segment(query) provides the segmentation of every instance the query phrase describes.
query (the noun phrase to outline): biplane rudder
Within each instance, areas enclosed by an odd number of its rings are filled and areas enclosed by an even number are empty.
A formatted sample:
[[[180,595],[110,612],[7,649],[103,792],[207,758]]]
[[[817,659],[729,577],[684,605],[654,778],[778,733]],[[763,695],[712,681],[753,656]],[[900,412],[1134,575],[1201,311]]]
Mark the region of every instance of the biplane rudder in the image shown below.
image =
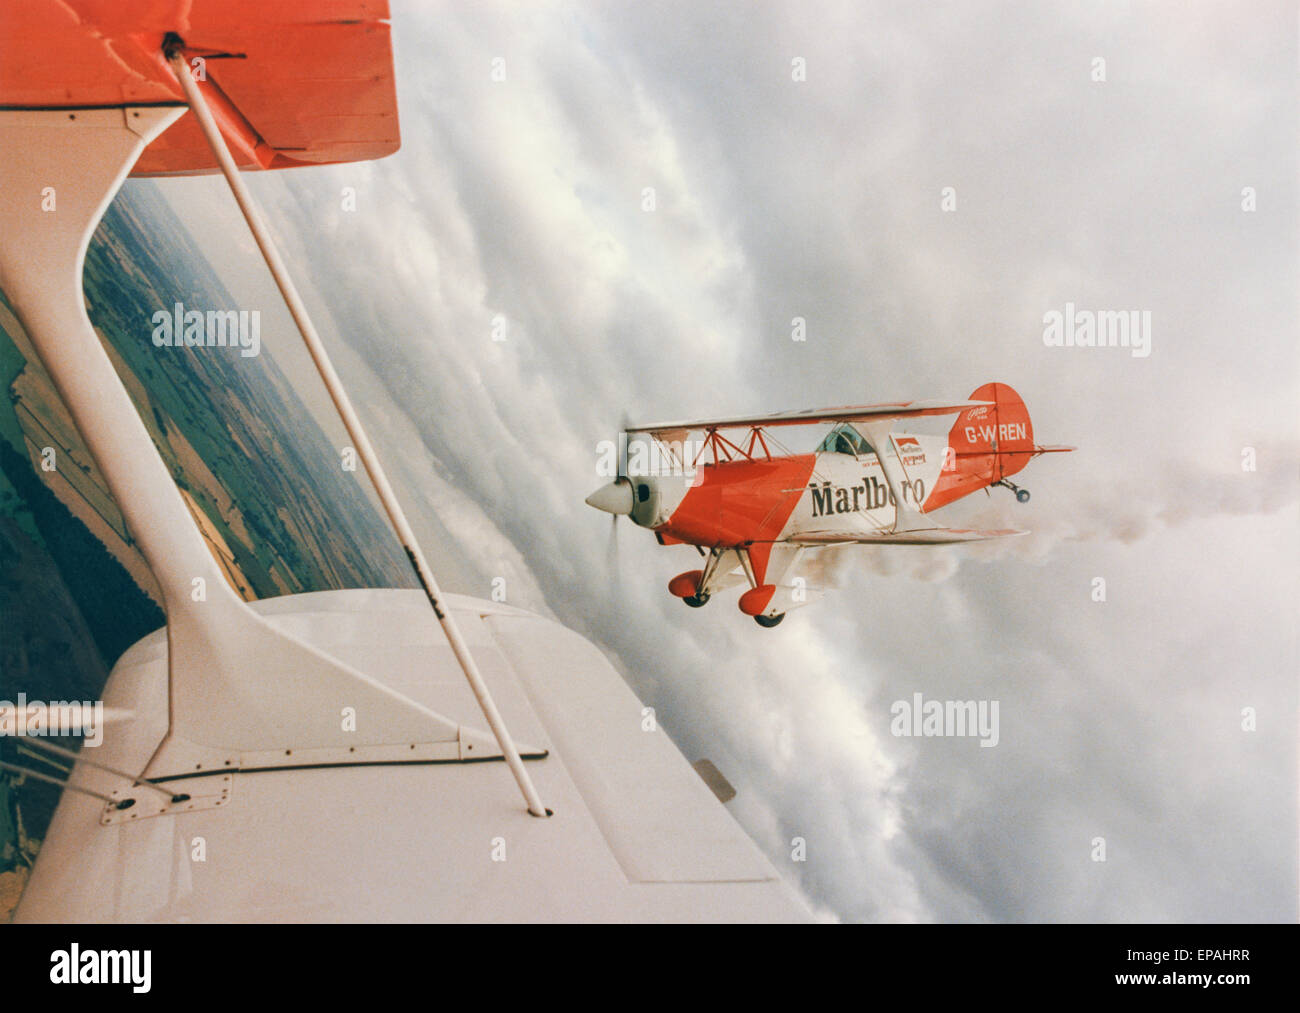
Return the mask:
[[[950,430],[942,472],[923,509],[932,510],[998,482],[1020,471],[1034,454],[1033,430],[1028,410],[1018,393],[1006,383],[991,382],[978,387],[968,400],[991,402],[961,411]]]
[[[970,400],[989,401],[994,404],[968,409],[960,414],[949,435],[949,446],[961,453],[990,454],[995,456],[993,482],[1021,471],[1034,452],[1033,427],[1027,408],[1018,393],[1007,384],[994,382],[978,387],[970,396]]]

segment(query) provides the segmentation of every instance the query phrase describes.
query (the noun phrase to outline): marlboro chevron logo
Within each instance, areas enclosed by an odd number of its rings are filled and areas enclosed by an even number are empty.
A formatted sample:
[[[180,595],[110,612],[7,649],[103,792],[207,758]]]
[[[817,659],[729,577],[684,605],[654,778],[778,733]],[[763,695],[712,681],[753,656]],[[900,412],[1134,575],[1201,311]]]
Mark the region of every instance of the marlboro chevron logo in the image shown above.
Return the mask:
[[[896,446],[897,453],[904,465],[909,467],[925,463],[926,457],[922,445],[917,438],[910,436],[894,436],[893,440]]]

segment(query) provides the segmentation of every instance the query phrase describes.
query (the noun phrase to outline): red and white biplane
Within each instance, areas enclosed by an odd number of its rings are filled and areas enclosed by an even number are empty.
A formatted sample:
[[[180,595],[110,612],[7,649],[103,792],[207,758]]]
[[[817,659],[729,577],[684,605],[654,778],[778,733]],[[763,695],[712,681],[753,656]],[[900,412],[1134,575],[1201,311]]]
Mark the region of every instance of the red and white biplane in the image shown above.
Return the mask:
[[[627,427],[624,438],[647,433],[652,442],[632,444],[632,468],[621,453],[615,479],[588,497],[587,504],[653,530],[661,545],[691,544],[706,558],[704,567],[679,574],[669,582],[669,592],[700,608],[719,590],[748,583],[738,607],[764,627],[777,626],[786,612],[815,600],[821,593],[796,574],[804,553],[826,547],[866,544],[941,545],[1023,534],[1015,530],[979,530],[939,526],[928,514],[974,492],[994,486],[1008,487],[1023,504],[1030,493],[1008,480],[1040,453],[1070,451],[1072,447],[1035,445],[1029,414],[1018,393],[1003,383],[981,385],[966,402],[916,401]],[[813,453],[776,454],[770,429],[822,423],[834,426]],[[893,429],[898,420],[958,414],[947,436],[906,434]],[[733,440],[722,430],[748,431]],[[691,432],[704,434],[697,442],[686,439]]]

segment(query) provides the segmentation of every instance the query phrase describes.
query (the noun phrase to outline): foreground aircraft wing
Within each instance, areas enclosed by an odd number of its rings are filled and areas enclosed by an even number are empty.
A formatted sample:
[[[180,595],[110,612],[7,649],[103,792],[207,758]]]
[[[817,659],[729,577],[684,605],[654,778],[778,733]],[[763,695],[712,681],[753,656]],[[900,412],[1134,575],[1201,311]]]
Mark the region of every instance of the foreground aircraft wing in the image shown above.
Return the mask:
[[[1024,530],[1008,529],[987,530],[944,528],[928,528],[926,529],[892,532],[887,531],[855,533],[840,531],[816,531],[799,533],[788,539],[791,543],[802,546],[823,546],[861,544],[903,544],[918,545],[951,544],[991,539],[1000,537],[1024,535],[1030,533]]]
[[[949,401],[934,399],[832,408],[811,409],[753,416],[739,416],[708,420],[680,421],[628,427],[625,431],[629,433],[643,432],[655,434],[676,431],[708,430],[724,428],[792,426],[831,422],[867,421],[955,414],[969,408],[991,405],[988,401]]]
[[[185,57],[240,170],[255,170],[378,159],[397,151],[400,141],[387,0],[299,0],[293,3],[268,3],[263,0],[180,0],[128,4],[89,0],[28,0],[3,4],[4,59],[0,61],[0,105],[35,109],[140,106],[185,104],[186,98],[161,53],[166,36],[178,33]],[[134,177],[215,172],[218,167],[192,112],[187,112],[149,145],[130,171]]]

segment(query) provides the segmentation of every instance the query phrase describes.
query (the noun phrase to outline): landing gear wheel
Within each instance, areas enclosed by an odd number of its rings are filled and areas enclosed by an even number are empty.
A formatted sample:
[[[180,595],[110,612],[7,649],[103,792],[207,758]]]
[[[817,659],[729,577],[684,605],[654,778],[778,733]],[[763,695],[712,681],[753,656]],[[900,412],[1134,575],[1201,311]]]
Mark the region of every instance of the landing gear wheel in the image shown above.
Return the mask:
[[[682,600],[689,606],[693,608],[699,608],[706,604],[710,597],[708,594],[696,594],[698,595],[684,597]]]
[[[771,617],[760,615],[754,616],[756,623],[762,627],[767,628],[773,628],[780,624],[786,615],[783,613]]]
[[[1028,490],[1020,487],[1005,478],[992,484],[993,486],[1006,488],[1013,492],[1018,502],[1022,503],[1027,503],[1030,499],[1030,494]]]

